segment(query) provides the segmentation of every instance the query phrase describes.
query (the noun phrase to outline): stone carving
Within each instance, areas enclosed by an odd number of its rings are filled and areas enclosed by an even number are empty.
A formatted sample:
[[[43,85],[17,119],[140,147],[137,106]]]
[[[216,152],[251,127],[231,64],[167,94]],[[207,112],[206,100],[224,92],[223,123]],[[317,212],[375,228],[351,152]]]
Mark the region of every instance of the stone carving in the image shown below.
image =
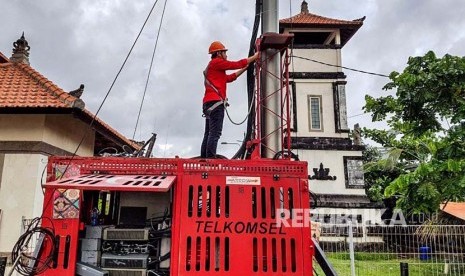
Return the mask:
[[[320,163],[320,165],[319,169],[317,168],[313,168],[314,175],[310,177],[309,175],[309,179],[314,180],[336,180],[336,176],[331,176],[329,175],[330,169],[328,168],[324,168],[323,163]]]
[[[24,32],[23,31],[21,38],[12,44],[14,45],[12,57],[11,56],[10,61],[15,62],[29,64],[29,53],[30,47],[24,36]]]

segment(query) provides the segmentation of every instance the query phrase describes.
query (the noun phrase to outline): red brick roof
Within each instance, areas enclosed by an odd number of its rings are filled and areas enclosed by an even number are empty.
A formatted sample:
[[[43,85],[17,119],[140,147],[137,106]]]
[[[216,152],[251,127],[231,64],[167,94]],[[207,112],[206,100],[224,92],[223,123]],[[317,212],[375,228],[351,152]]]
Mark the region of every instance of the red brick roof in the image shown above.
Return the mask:
[[[20,107],[37,108],[35,107],[50,108],[71,108],[76,100],[77,99],[67,93],[29,66],[25,64],[7,62],[7,63],[0,64],[0,108],[6,107],[11,108]]]
[[[446,204],[441,204],[440,208],[441,208],[442,211],[458,218],[465,221],[465,202],[449,202]]]
[[[300,13],[296,15],[289,18],[282,19],[279,21],[280,25],[280,29],[281,33],[285,28],[299,29],[303,28],[336,29],[340,29],[341,33],[341,44],[345,45],[363,24],[365,17],[353,20],[345,20],[335,19],[314,14],[309,12],[308,9],[307,3],[303,0],[301,11]]]
[[[83,108],[83,101],[69,94],[35,70],[30,66],[26,64],[10,62],[4,55],[0,53],[0,110],[3,109],[3,113],[11,111],[11,112],[26,111],[30,113],[35,111],[44,113],[48,111],[66,111],[78,113],[80,119],[87,123],[91,121],[94,116],[91,112]],[[113,141],[119,141],[130,146],[135,149],[141,148],[97,117],[94,123],[94,128],[104,136]],[[1,62],[2,58],[5,62]]]
[[[356,19],[351,21],[345,20],[336,19],[325,17],[307,12],[302,12],[292,17],[280,20],[280,24],[293,24],[297,25],[306,24],[321,25],[326,26],[324,25],[335,26],[359,26],[363,25],[364,18]]]

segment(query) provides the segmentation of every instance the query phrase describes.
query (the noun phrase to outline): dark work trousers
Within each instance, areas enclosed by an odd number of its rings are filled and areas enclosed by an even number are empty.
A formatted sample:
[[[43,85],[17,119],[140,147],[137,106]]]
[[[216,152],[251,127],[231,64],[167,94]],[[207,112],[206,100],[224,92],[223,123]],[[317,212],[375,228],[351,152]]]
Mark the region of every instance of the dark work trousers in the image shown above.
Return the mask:
[[[210,114],[205,114],[206,110],[216,103],[217,101],[206,102],[203,106],[203,111],[205,115],[206,119],[205,129],[203,141],[201,147],[201,158],[215,158],[216,156],[217,145],[221,135],[223,126],[224,114],[225,110],[223,105],[220,105],[210,112]]]

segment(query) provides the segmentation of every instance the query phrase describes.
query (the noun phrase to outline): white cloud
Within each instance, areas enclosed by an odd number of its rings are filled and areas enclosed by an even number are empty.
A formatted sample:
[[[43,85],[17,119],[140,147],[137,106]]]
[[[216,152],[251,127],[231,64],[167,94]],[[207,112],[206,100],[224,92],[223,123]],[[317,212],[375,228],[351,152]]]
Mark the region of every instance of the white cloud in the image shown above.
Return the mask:
[[[203,92],[203,79],[202,72],[209,60],[208,47],[212,40],[222,40],[230,50],[228,54],[230,59],[239,59],[247,56],[255,8],[254,1],[246,0],[225,1],[221,0],[169,0],[167,6],[150,81],[136,139],[147,140],[152,132],[158,133],[157,145],[162,146],[155,154],[169,156],[179,155],[185,157],[199,155],[204,123],[200,113]],[[48,0],[46,5],[43,1],[25,0],[21,1],[4,1],[1,8],[6,11],[0,18],[0,51],[10,57],[12,44],[24,30],[31,47],[31,65],[65,90],[74,90],[83,82],[86,86],[83,97],[88,109],[95,112],[103,99],[134,40],[154,1],[111,0],[99,1],[86,0],[76,1]],[[465,7],[460,0],[445,0],[440,2],[432,0],[398,0],[386,1],[364,0],[308,0],[311,12],[325,16],[349,20],[367,16],[363,26],[342,50],[343,66],[387,74],[394,70],[403,70],[409,56],[433,50],[440,55],[449,52],[456,55],[464,55],[463,45],[465,34],[461,27],[465,25]],[[99,116],[126,136],[132,137],[164,1],[159,0],[153,14]],[[343,70],[347,74],[348,116],[361,114],[365,94],[378,96],[384,93],[381,89],[388,79]],[[232,105],[229,110],[235,120],[243,119],[247,111],[245,100],[246,93],[245,78],[241,78],[229,86],[228,91]],[[231,142],[242,139],[246,126],[237,127],[226,121],[221,141]],[[300,0],[280,1],[280,13],[283,18],[300,12]],[[360,122],[362,126],[371,125],[369,116],[350,117],[349,124]],[[219,145],[219,153],[230,156],[237,150],[233,145]]]

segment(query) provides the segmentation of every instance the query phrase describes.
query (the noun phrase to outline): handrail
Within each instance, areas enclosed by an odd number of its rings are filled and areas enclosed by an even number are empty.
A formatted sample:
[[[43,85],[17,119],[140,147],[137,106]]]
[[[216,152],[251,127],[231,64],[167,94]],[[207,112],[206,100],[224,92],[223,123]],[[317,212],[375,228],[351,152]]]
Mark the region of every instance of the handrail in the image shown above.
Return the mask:
[[[315,250],[315,258],[318,263],[325,274],[327,276],[335,276],[339,275],[337,273],[329,261],[326,257],[323,250],[322,249],[319,245],[317,240],[313,237],[312,240]]]

